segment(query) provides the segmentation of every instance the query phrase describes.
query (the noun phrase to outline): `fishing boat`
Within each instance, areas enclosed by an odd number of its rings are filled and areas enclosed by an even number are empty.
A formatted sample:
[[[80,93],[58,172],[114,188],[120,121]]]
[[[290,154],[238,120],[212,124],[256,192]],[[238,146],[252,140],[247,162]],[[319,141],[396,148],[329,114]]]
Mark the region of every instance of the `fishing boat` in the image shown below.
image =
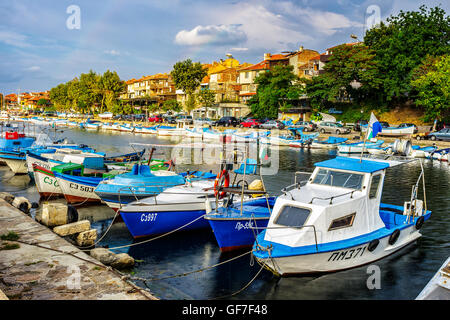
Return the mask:
[[[90,130],[98,130],[102,127],[103,123],[99,121],[93,120],[88,119],[85,123],[81,124],[83,125],[83,128]]]
[[[114,156],[105,157],[104,159],[104,163],[114,163],[129,162],[136,161],[140,160],[143,156],[145,152],[145,148],[143,150],[135,152],[120,155]]]
[[[418,146],[413,146],[413,149],[411,153],[411,157],[418,158],[426,158],[427,154],[430,154],[434,152],[438,149],[437,146],[426,146],[422,147]]]
[[[424,222],[430,218],[431,211],[427,210],[426,202],[417,198],[421,178],[425,190],[423,166],[418,179],[412,189],[411,197],[401,205],[397,205],[381,203],[381,199],[386,169],[411,162],[392,157],[388,160],[369,158],[336,157],[336,158],[316,163],[314,171],[303,186],[297,184],[284,188],[284,194],[277,198],[273,211],[267,226],[257,237],[252,249],[253,254],[259,263],[277,275],[284,276],[294,274],[302,274],[332,272],[348,269],[371,263],[394,253],[421,237],[420,230]]]
[[[134,131],[135,133],[152,134],[157,134],[157,131],[158,125],[154,125],[156,126],[147,127],[143,126],[135,126],[135,130]]]
[[[133,128],[135,127],[129,124],[118,125],[118,130],[122,132],[133,132],[135,128]]]
[[[154,196],[131,202],[119,209],[120,214],[132,236],[136,238],[166,233],[179,229],[185,231],[205,228],[209,228],[209,224],[203,217],[208,206],[214,207],[214,202],[209,203],[209,199],[214,198],[214,191],[213,189],[214,181],[210,180],[204,180],[171,187]]]
[[[427,159],[442,161],[449,161],[449,158],[450,148],[443,148],[445,149],[441,149],[433,151],[429,151],[425,152],[425,155]]]
[[[103,119],[112,119],[113,115],[113,113],[111,112],[105,112],[97,115],[99,116],[99,117]]]
[[[227,129],[222,132],[217,130],[209,129],[211,128],[205,128],[207,129],[203,131],[203,139],[206,140],[219,140],[221,139],[225,136],[229,136],[236,132],[238,130],[232,129]]]
[[[265,132],[259,131],[255,131],[251,132],[246,132],[238,133],[236,132],[231,134],[231,142],[255,142],[259,139],[261,139],[265,138],[269,136],[271,132],[269,131],[263,131]]]
[[[150,172],[150,166],[142,164],[135,164],[130,172],[119,175],[113,178],[102,181],[94,191],[102,200],[106,204],[113,209],[117,209],[121,206],[133,201],[157,195],[167,188],[185,184],[185,177],[188,173],[178,174],[172,171],[162,171]],[[194,176],[192,180],[214,179],[215,175],[205,172],[197,171],[189,174]]]
[[[302,131],[300,135],[302,137],[289,143],[289,146],[295,148],[303,148],[307,147],[309,148],[313,140],[317,138],[319,135],[319,133],[305,134]]]
[[[243,202],[237,201],[221,206],[216,210],[206,214],[205,218],[209,223],[214,232],[214,235],[221,251],[226,252],[241,249],[252,246],[258,233],[267,226],[275,201],[276,197],[259,197],[259,198],[247,200]]]
[[[377,135],[384,136],[397,137],[411,135],[414,133],[415,127],[413,126],[410,126],[406,127],[383,127],[381,131]],[[366,132],[368,127],[367,125],[361,125],[361,130],[362,132]]]
[[[328,149],[332,149],[336,148],[343,143],[348,140],[348,138],[340,137],[330,136],[325,140],[320,140],[316,139],[312,141],[311,146],[311,148]]]
[[[347,143],[339,144],[337,147],[339,153],[344,153],[348,154],[355,153],[362,153],[369,152],[368,149],[376,149],[381,148],[381,146],[384,142],[384,140],[379,140],[370,142],[369,141],[365,142],[365,143],[361,141],[352,143]]]
[[[186,137],[193,138],[203,138],[203,134],[206,128],[203,128],[196,127],[192,128],[185,128],[185,132],[184,136]]]
[[[158,137],[159,136],[180,136],[184,135],[184,129],[182,128],[178,128],[174,126],[160,126],[156,129]]]

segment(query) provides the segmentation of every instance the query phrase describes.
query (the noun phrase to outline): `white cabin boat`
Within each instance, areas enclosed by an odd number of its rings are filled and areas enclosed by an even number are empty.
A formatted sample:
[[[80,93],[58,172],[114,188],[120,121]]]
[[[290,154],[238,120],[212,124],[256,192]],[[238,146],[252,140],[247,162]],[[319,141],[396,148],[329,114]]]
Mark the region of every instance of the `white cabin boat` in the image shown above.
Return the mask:
[[[418,185],[423,176],[423,170],[415,186],[410,199],[401,205],[393,205],[381,203],[381,197],[386,169],[410,161],[379,160],[344,157],[337,157],[333,159],[317,163],[314,171],[303,186],[297,183],[282,190],[284,194],[278,197],[266,229],[259,234],[253,247],[253,253],[258,262],[278,275],[301,274],[331,272],[352,268],[367,264],[390,255],[421,237],[419,230],[432,213],[426,210],[426,203],[417,198]]]

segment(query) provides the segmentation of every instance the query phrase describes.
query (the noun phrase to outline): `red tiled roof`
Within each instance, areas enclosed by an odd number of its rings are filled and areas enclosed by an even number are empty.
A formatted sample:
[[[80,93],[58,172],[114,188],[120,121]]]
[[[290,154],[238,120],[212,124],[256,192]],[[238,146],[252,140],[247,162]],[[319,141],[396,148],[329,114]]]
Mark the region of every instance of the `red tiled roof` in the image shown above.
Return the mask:
[[[245,68],[239,69],[238,71],[255,70],[264,70],[269,69],[268,62],[266,60],[261,62],[250,66]]]
[[[249,96],[256,95],[256,92],[250,92],[248,93],[242,93],[238,95],[240,96]]]

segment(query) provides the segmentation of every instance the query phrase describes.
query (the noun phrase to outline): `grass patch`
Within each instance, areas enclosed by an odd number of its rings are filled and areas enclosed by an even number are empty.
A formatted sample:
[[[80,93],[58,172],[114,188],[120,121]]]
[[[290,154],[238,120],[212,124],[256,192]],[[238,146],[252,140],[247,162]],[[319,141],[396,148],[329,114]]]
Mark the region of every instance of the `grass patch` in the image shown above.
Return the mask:
[[[20,245],[16,243],[3,243],[1,247],[0,246],[0,250],[11,250],[20,248]]]
[[[10,232],[6,234],[2,234],[0,237],[1,240],[15,241],[19,239],[21,237],[18,234],[12,231],[10,231]]]
[[[32,262],[26,263],[23,265],[28,266],[33,265],[44,261],[35,261],[37,262]]]

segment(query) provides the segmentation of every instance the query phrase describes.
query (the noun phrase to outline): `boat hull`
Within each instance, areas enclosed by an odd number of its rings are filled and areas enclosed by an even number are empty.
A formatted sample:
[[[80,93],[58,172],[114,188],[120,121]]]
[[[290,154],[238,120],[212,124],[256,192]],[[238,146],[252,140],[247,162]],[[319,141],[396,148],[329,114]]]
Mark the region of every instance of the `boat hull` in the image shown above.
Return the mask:
[[[46,169],[38,166],[34,166],[33,171],[34,169],[34,177],[37,189],[41,197],[41,198],[47,198],[45,199],[63,197],[64,195],[52,171]]]
[[[368,250],[369,242],[335,250],[317,253],[301,255],[294,255],[281,257],[261,258],[256,256],[259,263],[264,264],[275,273],[281,276],[285,276],[297,274],[308,274],[334,272],[353,268],[368,264],[381,259],[394,253],[421,237],[421,235],[414,225],[402,229],[396,242],[392,245],[388,244],[389,239],[389,235],[379,239],[379,245],[371,252]]]
[[[8,167],[15,173],[13,174],[26,174],[28,173],[27,166],[25,158],[23,159],[15,159],[3,158],[3,159]]]
[[[70,179],[65,177],[67,175],[61,175],[56,173],[55,176],[63,194],[64,194],[64,197],[69,204],[73,204],[90,203],[88,204],[97,203],[102,203],[100,198],[94,191],[97,185],[90,183],[83,183],[79,181]]]
[[[222,219],[218,218],[218,219],[206,216],[206,218],[212,228],[221,252],[227,252],[244,248],[251,247],[255,241],[255,237],[261,230],[267,226],[270,217],[265,218],[251,219],[253,218],[229,219],[224,218]]]

